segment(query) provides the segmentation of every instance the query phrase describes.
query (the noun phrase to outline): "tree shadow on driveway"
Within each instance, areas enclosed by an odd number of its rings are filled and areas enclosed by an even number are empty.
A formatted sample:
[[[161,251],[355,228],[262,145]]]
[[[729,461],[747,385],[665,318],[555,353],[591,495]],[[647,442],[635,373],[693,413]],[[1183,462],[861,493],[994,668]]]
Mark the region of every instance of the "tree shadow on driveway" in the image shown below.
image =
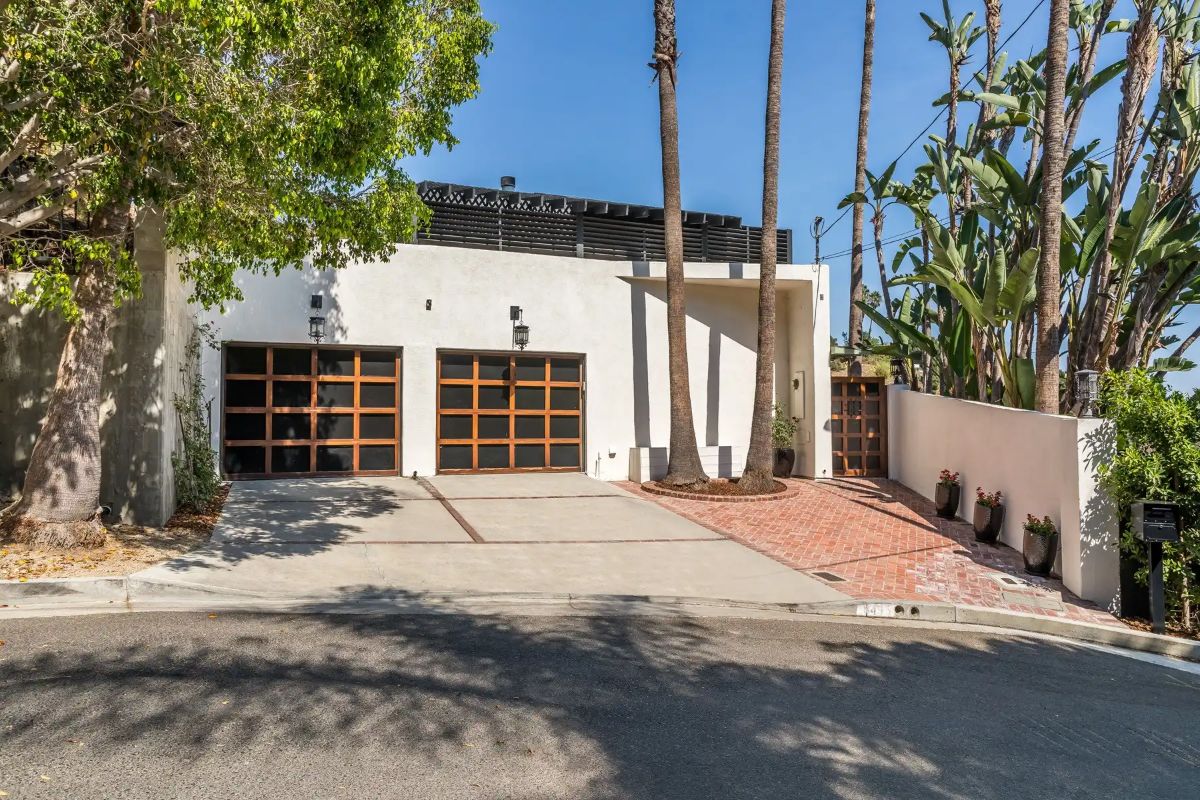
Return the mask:
[[[159,565],[158,569],[181,573],[195,567],[228,566],[253,558],[279,559],[314,555],[367,534],[371,527],[412,505],[433,502],[427,498],[407,497],[385,487],[348,481],[325,482],[309,479],[313,493],[307,497],[293,493],[273,493],[264,485],[275,482],[263,482],[252,488],[253,494],[241,484],[235,484],[208,545]],[[331,491],[329,486],[336,486],[339,491]]]
[[[1200,709],[1200,678],[1080,647],[986,634],[810,623],[631,616],[552,618],[453,615],[430,608],[422,615],[140,615],[60,621],[48,647],[38,620],[12,620],[0,627],[9,644],[0,655],[0,775],[23,776],[53,762],[58,796],[80,796],[119,781],[170,781],[172,769],[186,770],[189,787],[235,789],[240,797],[275,796],[295,787],[271,769],[303,772],[309,796],[657,798],[908,797],[967,798],[1126,796],[1188,796],[1200,778],[1200,737],[1193,724]],[[346,597],[381,597],[387,590],[363,586]],[[393,592],[396,601],[421,602],[416,596]]]

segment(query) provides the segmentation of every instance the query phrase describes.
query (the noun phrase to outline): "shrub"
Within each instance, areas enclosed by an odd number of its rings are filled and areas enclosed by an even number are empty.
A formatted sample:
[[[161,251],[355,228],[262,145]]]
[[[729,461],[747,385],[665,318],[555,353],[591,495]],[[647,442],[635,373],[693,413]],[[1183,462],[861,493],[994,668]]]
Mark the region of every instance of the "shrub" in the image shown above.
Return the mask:
[[[1101,382],[1100,406],[1103,415],[1114,422],[1117,436],[1115,456],[1099,468],[1102,483],[1121,512],[1121,547],[1123,556],[1138,564],[1137,580],[1144,584],[1147,580],[1145,545],[1132,535],[1129,504],[1142,499],[1172,502],[1180,505],[1182,527],[1180,543],[1164,545],[1164,565],[1168,613],[1173,622],[1188,631],[1195,627],[1194,611],[1200,599],[1196,578],[1200,557],[1200,391],[1188,396],[1168,388],[1143,370],[1106,373]]]
[[[202,326],[192,332],[185,350],[184,362],[181,368],[183,391],[174,395],[174,404],[180,427],[180,447],[172,454],[175,482],[177,507],[194,512],[203,512],[210,507],[222,484],[216,467],[217,455],[211,445],[211,431],[208,421],[207,407],[204,402],[204,384],[200,369],[200,351],[208,331]]]
[[[786,415],[780,404],[776,403],[773,407],[772,430],[772,440],[776,448],[784,449],[793,447],[795,435],[799,424],[799,418]]]

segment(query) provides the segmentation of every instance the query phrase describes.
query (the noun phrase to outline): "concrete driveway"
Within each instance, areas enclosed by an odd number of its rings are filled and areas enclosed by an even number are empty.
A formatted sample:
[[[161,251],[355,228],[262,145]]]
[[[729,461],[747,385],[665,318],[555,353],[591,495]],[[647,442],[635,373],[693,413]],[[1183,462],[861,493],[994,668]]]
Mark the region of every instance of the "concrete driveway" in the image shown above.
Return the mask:
[[[137,577],[229,593],[267,597],[368,598],[390,593],[408,598],[425,594],[482,594],[625,595],[710,598],[733,601],[810,603],[845,598],[828,586],[613,485],[578,474],[515,474],[507,475],[445,476],[419,480],[404,478],[302,479],[235,483],[210,546],[139,573]]]

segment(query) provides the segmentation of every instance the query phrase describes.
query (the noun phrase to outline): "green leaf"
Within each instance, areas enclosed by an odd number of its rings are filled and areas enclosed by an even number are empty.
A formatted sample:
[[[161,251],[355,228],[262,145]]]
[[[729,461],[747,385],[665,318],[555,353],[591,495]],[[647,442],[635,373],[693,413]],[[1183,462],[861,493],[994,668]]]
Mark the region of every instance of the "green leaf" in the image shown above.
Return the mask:
[[[1001,176],[1009,187],[1009,191],[1014,201],[1022,205],[1027,205],[1029,201],[1029,189],[1020,173],[1004,156],[994,149],[989,149],[985,155],[986,163]]]
[[[998,297],[998,306],[1012,317],[1019,316],[1028,303],[1032,302],[1036,292],[1034,281],[1040,252],[1038,248],[1034,248],[1022,254],[1018,261],[1017,267],[1012,271]]]
[[[1021,110],[1020,99],[1014,96],[1006,94],[1000,94],[989,92],[977,92],[972,94],[974,100],[987,103],[998,107],[1012,111],[1017,111]]]
[[[1162,357],[1154,360],[1147,368],[1149,372],[1179,372],[1190,371],[1196,367],[1195,363],[1185,358],[1179,357]]]
[[[948,360],[951,368],[956,375],[966,378],[973,372],[973,352],[971,344],[971,327],[965,315],[957,314],[952,324],[948,344]]]
[[[864,192],[852,192],[844,197],[839,203],[837,208],[841,209],[854,204],[869,202],[869,199]]]
[[[1011,404],[1017,407],[1025,409],[1033,409],[1035,397],[1036,377],[1032,359],[1027,357],[1019,357],[1012,360],[1012,365],[1017,384],[1016,389],[1018,396],[1014,398],[1009,398]]]
[[[988,260],[983,293],[983,313],[990,320],[995,320],[997,316],[997,305],[1001,291],[1006,281],[1007,273],[1006,255],[1003,247],[997,247],[994,257]]]

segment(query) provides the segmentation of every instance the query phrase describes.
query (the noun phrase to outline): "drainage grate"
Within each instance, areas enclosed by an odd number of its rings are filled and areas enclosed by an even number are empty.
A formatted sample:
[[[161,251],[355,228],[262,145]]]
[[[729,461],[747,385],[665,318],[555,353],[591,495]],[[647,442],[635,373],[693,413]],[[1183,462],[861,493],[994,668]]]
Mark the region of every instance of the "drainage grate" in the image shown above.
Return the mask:
[[[999,583],[1009,586],[1029,586],[1027,582],[1015,577],[1007,575],[991,575],[992,579]]]
[[[811,574],[827,582],[846,582],[845,578],[831,572],[825,571],[812,572]]]

